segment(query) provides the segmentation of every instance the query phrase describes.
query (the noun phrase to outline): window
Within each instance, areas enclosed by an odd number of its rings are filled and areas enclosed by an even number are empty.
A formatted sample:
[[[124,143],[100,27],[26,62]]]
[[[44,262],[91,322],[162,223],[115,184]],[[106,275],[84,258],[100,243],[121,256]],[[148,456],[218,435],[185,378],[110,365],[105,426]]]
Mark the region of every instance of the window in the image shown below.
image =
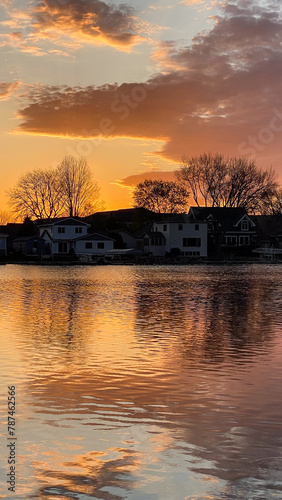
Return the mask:
[[[61,242],[60,244],[59,242],[58,249],[59,253],[67,253],[68,249],[67,247],[67,243],[63,242]]]
[[[65,227],[63,227],[59,226],[58,229],[58,233],[61,234],[65,233]]]
[[[226,245],[231,246],[237,246],[237,237],[235,236],[227,236],[226,235],[225,240]]]
[[[75,227],[75,233],[78,234],[82,234],[82,227]]]
[[[144,244],[145,246],[149,246],[149,238],[144,238]]]
[[[154,246],[160,246],[164,244],[164,240],[161,238],[157,238],[157,237],[155,238],[151,238],[151,245]]]
[[[195,224],[195,230],[198,231],[199,229],[199,224]]]
[[[85,249],[92,249],[92,242],[85,242]]]
[[[34,249],[38,249],[38,241],[37,240],[33,240],[33,247]]]
[[[248,221],[246,219],[242,221],[241,224],[241,230],[244,231],[248,231],[249,227]]]
[[[249,245],[249,236],[240,236],[240,241],[239,239],[240,245],[241,246]]]
[[[183,224],[178,224],[178,230],[181,231],[183,230]]]
[[[167,231],[167,224],[164,224],[163,227],[163,231]]]
[[[183,247],[200,247],[201,245],[201,238],[183,238]]]
[[[104,242],[98,242],[97,244],[97,248],[100,249],[104,249]]]

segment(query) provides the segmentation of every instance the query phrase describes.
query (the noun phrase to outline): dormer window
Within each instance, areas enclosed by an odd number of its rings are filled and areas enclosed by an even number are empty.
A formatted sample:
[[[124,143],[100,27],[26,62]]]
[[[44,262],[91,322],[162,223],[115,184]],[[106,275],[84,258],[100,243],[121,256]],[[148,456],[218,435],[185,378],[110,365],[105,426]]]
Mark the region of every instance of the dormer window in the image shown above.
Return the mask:
[[[241,230],[244,231],[248,231],[249,227],[248,221],[245,218],[241,223]]]

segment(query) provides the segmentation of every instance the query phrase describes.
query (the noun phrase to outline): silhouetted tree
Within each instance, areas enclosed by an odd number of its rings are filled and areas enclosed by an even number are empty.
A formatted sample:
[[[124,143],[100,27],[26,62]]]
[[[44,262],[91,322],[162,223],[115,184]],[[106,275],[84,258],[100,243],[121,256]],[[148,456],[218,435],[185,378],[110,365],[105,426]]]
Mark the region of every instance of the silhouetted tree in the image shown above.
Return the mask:
[[[278,188],[272,195],[263,201],[265,202],[262,203],[261,212],[265,215],[281,215],[282,213],[282,188]]]
[[[3,211],[0,211],[0,225],[5,225],[10,222],[13,222],[14,218],[12,214],[5,210],[1,210]]]
[[[85,160],[81,158],[78,160],[70,156],[66,156],[57,168],[44,169],[38,169],[28,172],[22,176],[14,187],[10,190],[7,193],[12,211],[18,219],[23,219],[26,217],[40,219],[64,216],[84,216],[94,212],[101,207],[103,202],[99,202],[99,188],[96,182],[92,180],[90,170]]]
[[[181,213],[186,211],[188,202],[189,193],[187,188],[173,181],[151,180],[148,179],[143,182],[138,184],[135,189],[133,196],[134,200],[134,206],[137,208],[142,207],[157,213]]]
[[[176,173],[177,180],[184,183],[191,189],[195,203],[199,206],[203,201],[205,206],[224,207],[242,207],[251,212],[261,212],[264,203],[272,197],[278,186],[276,179],[277,175],[273,169],[263,170],[259,169],[255,162],[243,157],[225,158],[221,155],[204,154],[197,157],[193,157],[189,158],[184,156],[180,168]]]
[[[13,212],[18,218],[22,219],[26,217],[38,219],[56,217],[62,215],[64,210],[62,194],[56,171],[52,169],[37,169],[24,174],[13,188],[7,192],[9,199],[9,203]]]
[[[92,179],[92,175],[89,166],[84,158],[77,159],[72,156],[65,156],[65,157],[57,169],[57,175],[60,185],[60,191],[62,194],[64,208],[69,216],[85,216],[95,212],[103,208],[103,202],[99,201],[100,191],[97,182]]]

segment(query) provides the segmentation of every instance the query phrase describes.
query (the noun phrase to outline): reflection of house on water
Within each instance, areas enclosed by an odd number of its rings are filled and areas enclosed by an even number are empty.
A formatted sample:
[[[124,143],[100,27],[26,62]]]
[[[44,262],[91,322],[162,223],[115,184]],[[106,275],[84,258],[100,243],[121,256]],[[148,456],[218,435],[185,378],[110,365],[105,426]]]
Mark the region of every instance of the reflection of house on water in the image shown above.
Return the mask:
[[[207,359],[213,362],[222,362],[229,351],[237,352],[239,361],[248,351],[248,356],[255,355],[258,348],[266,348],[268,339],[268,333],[271,329],[270,321],[273,297],[271,289],[267,289],[261,280],[258,272],[253,273],[252,268],[236,267],[208,267],[198,266],[186,268],[184,273],[175,273],[175,280],[171,280],[171,273],[164,270],[157,273],[151,272],[149,278],[144,272],[144,280],[137,281],[135,330],[137,336],[143,344],[145,350],[149,346],[154,349],[182,352],[183,358],[200,360]]]

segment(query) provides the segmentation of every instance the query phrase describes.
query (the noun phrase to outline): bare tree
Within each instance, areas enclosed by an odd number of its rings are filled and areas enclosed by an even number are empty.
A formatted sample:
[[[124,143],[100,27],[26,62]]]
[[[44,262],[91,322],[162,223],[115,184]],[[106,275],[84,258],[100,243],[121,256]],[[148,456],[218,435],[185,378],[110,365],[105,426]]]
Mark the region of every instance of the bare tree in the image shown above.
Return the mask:
[[[102,209],[104,204],[103,202],[99,200],[100,190],[96,181],[93,181],[90,169],[85,159],[81,158],[77,159],[72,156],[65,156],[65,157],[57,169],[57,175],[60,185],[60,190],[63,196],[63,204],[68,216],[85,216]]]
[[[91,179],[91,172],[85,160],[81,158],[78,160],[68,155],[56,169],[38,169],[28,172],[22,176],[14,187],[7,192],[11,209],[17,218],[22,220],[27,217],[34,219],[48,219],[63,216],[84,216],[92,213],[103,207],[103,203],[99,199],[100,190],[96,182]]]
[[[187,188],[178,184],[178,183],[172,181],[152,180],[147,179],[143,182],[138,184],[136,187],[133,195],[135,207],[142,207],[157,213],[184,213],[187,209],[189,193]]]
[[[184,154],[180,170],[175,173],[178,182],[186,184],[191,189],[195,203],[199,206],[204,203],[205,206],[217,206],[219,202],[218,200],[220,195],[226,174],[226,164],[222,155],[217,154],[213,156],[210,154],[204,154],[197,157],[193,157],[189,158]]]
[[[12,212],[14,213],[17,219],[23,219],[27,217],[34,218],[51,218],[63,215],[64,208],[62,202],[63,199],[57,176],[55,171],[51,169],[47,170],[42,170],[38,169],[26,173],[20,178],[15,187],[8,191],[7,193]]]
[[[280,188],[279,188],[270,196],[263,201],[261,208],[261,213],[265,215],[282,215],[282,189]]]
[[[177,179],[190,187],[192,192],[195,203],[200,206],[203,202],[205,206],[230,207],[243,207],[250,212],[260,212],[265,201],[270,198],[278,187],[276,180],[276,172],[272,169],[266,170],[262,170],[258,168],[254,161],[248,159],[243,157],[225,158],[218,154],[213,156],[209,154],[204,154],[197,157],[188,158],[184,156],[180,168],[176,173]]]
[[[12,222],[14,221],[14,217],[13,216],[9,211],[3,210],[1,211],[0,212],[0,225],[5,225],[10,222]]]

